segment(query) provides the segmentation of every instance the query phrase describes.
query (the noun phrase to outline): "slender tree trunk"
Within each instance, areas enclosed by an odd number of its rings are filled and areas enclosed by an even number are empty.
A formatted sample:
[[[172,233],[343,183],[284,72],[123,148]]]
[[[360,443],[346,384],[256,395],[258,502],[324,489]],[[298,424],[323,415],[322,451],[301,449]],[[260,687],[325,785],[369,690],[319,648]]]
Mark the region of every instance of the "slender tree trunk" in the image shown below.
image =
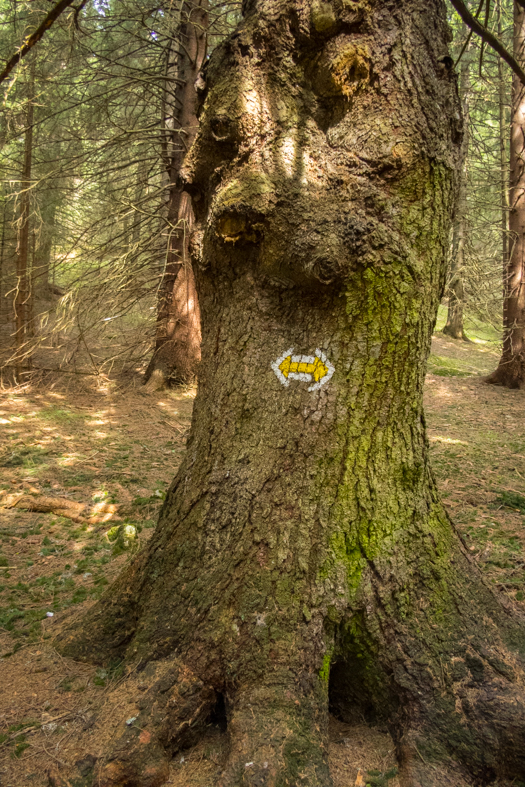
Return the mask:
[[[60,636],[59,649],[76,657],[105,662],[117,657],[137,666],[125,689],[127,698],[138,692],[132,728],[122,722],[95,776],[96,785],[160,785],[166,781],[169,754],[197,738],[214,709],[224,707],[230,746],[220,774],[209,781],[217,786],[330,787],[326,744],[328,708],[345,720],[361,714],[388,722],[396,743],[403,787],[480,784],[493,775],[525,776],[525,710],[520,650],[524,633],[482,579],[439,502],[429,460],[422,407],[425,368],[445,270],[445,258],[460,166],[462,123],[455,79],[450,70],[445,3],[422,0],[380,0],[336,6],[304,0],[253,0],[245,5],[245,21],[210,58],[200,130],[183,169],[193,196],[197,223],[191,246],[203,319],[202,367],[186,455],[169,491],[153,538],[88,614]]]
[[[463,315],[464,293],[464,286],[463,281],[465,266],[465,252],[467,229],[467,179],[468,175],[467,164],[469,125],[470,61],[468,47],[461,62],[460,81],[460,95],[462,100],[465,130],[464,137],[463,165],[455,223],[453,231],[454,235],[453,250],[447,291],[448,301],[447,320],[442,333],[456,339],[468,341],[464,331]],[[468,33],[466,26],[464,26],[464,36]]]
[[[509,200],[510,207],[509,218],[509,238],[508,263],[505,274],[504,287],[503,321],[504,329],[503,348],[498,367],[494,373],[487,378],[487,382],[512,388],[525,388],[525,382],[525,174],[525,89],[518,78],[513,74],[512,87],[512,108],[510,154]],[[514,2],[514,29],[513,48],[514,56],[521,64],[525,64],[525,9]]]
[[[508,188],[509,184],[508,165],[508,137],[506,76],[503,61],[498,57],[498,82],[499,126],[500,154],[500,183],[501,207],[502,262],[503,302],[505,297],[505,283],[509,261],[508,256],[508,248],[509,234],[508,230],[509,200]],[[498,36],[501,41],[503,36],[502,13],[502,0],[498,0],[497,7]]]
[[[29,249],[30,227],[31,173],[32,165],[33,141],[34,89],[34,75],[35,69],[33,61],[30,74],[26,118],[26,129],[24,141],[24,160],[21,181],[21,186],[19,228],[19,236],[17,254],[17,290],[15,300],[15,317],[16,371],[18,375],[31,366],[31,358],[27,347],[32,319],[31,308],[31,282]]]
[[[43,230],[38,246],[38,252],[36,256],[35,281],[38,293],[43,297],[47,297],[50,293],[51,275],[51,262],[55,230],[56,210],[56,203],[52,196],[51,196],[48,204],[45,205],[42,214]]]
[[[131,236],[131,249],[135,254],[139,248],[140,243],[142,220],[142,215],[140,211],[144,195],[147,189],[148,170],[146,161],[139,163],[137,170],[137,179],[135,197],[136,208],[133,215],[132,231]]]
[[[5,265],[6,230],[7,218],[6,214],[7,212],[7,196],[4,191],[2,202],[2,225],[0,243],[0,324],[4,305],[4,287]]]
[[[176,28],[169,57],[176,62],[168,67],[168,75],[173,75],[173,82],[166,85],[166,91],[170,96],[165,104],[170,107],[170,124],[165,151],[167,167],[168,193],[167,221],[168,229],[168,245],[165,269],[159,292],[157,311],[156,345],[154,354],[146,371],[145,381],[151,389],[161,387],[169,381],[190,382],[194,379],[200,358],[200,312],[188,247],[193,221],[193,212],[190,200],[180,183],[179,173],[186,153],[194,139],[197,128],[196,105],[197,97],[195,84],[206,53],[207,29],[207,0],[184,0],[181,5],[180,21]]]
[[[453,248],[454,252],[450,268],[450,281],[448,287],[448,299],[447,320],[442,332],[454,339],[469,341],[464,331],[463,312],[464,295],[463,274],[465,267],[465,249],[467,214],[465,181],[461,182],[460,189],[460,197],[458,203],[458,214],[456,218],[456,225],[453,230],[454,234]]]

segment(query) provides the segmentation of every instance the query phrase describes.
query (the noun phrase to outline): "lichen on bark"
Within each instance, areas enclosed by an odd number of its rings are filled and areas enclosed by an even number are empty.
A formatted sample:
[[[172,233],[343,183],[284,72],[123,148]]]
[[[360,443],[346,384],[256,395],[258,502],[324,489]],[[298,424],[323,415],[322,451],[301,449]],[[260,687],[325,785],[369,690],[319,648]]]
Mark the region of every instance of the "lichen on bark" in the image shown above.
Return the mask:
[[[456,196],[461,143],[461,119],[455,78],[446,65],[448,33],[443,2],[332,2],[330,11],[300,0],[248,2],[244,20],[207,63],[199,133],[185,164],[186,187],[193,195],[197,224],[191,251],[203,318],[202,366],[186,455],[168,494],[153,538],[86,617],[62,638],[61,650],[88,659],[122,658],[148,668],[150,676],[139,726],[151,731],[157,753],[177,750],[190,726],[196,735],[217,701],[225,702],[230,755],[216,784],[328,787],[327,722],[329,708],[344,719],[359,715],[386,719],[396,742],[403,786],[487,783],[494,775],[525,773],[520,735],[525,720],[518,624],[484,583],[440,504],[429,463],[422,404],[425,365],[445,274],[446,245]],[[120,761],[114,752],[99,771],[99,784],[109,786],[118,766],[131,784],[141,783],[146,751],[137,744]],[[310,387],[307,370],[321,354],[336,370],[325,386]],[[281,380],[274,366],[290,353],[298,378]],[[341,58],[350,52],[368,67],[340,68]],[[166,763],[158,753],[157,783],[161,785]],[[514,714],[512,725],[504,705],[512,697]],[[345,90],[332,76],[354,87]]]

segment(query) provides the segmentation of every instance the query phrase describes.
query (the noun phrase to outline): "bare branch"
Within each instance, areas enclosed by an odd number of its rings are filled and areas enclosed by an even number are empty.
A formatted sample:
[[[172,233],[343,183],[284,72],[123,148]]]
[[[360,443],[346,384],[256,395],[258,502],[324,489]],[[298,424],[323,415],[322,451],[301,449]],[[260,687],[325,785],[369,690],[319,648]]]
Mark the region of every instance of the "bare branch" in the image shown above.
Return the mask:
[[[525,85],[525,72],[514,57],[508,51],[496,37],[473,16],[462,0],[449,0],[461,18],[469,28],[479,36],[505,61],[519,78],[523,85]],[[525,0],[516,0],[521,7],[525,8]]]
[[[0,74],[0,83],[2,83],[9,75],[13,69],[18,63],[44,35],[44,34],[67,8],[72,5],[73,0],[60,0],[47,15],[37,29],[31,35],[27,36],[22,45],[10,59],[3,70]]]

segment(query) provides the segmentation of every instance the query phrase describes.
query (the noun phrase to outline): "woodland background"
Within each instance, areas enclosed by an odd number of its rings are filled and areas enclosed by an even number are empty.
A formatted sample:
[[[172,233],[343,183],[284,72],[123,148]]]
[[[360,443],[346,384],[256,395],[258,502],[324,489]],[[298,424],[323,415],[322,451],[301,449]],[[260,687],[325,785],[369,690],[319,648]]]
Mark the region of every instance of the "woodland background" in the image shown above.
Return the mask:
[[[180,3],[96,0],[66,11],[2,85],[0,125],[0,376],[3,392],[0,420],[2,427],[0,538],[0,654],[12,677],[0,705],[2,767],[6,785],[37,782],[38,756],[67,760],[71,737],[79,729],[88,729],[91,711],[120,676],[118,663],[110,671],[76,667],[45,648],[56,620],[99,595],[135,547],[107,536],[113,526],[133,525],[138,542],[148,537],[183,450],[195,390],[191,383],[158,391],[142,383],[154,350],[173,243],[182,226],[169,205],[176,190],[172,160],[185,151],[187,131],[178,123],[179,99],[170,69],[181,54]],[[450,274],[437,325],[427,380],[426,405],[434,467],[447,507],[487,577],[520,606],[525,600],[525,445],[522,392],[484,385],[483,378],[497,367],[500,352],[506,265],[513,241],[508,231],[511,83],[511,69],[466,28],[450,7],[454,57],[466,120],[465,159],[462,194],[450,243]],[[343,783],[395,784],[393,751],[383,731],[335,727],[331,755]],[[5,63],[48,9],[41,3],[0,0],[0,62]],[[512,50],[513,3],[509,0],[470,2],[468,7]],[[202,770],[203,785],[213,765],[217,741],[212,730],[204,746],[174,765],[173,783],[184,785],[189,770]],[[234,2],[209,7],[208,50],[233,28],[241,11]],[[40,502],[36,512],[15,504],[28,497]],[[71,502],[66,509],[52,504],[55,497]]]
[[[184,151],[191,131],[179,125],[180,101],[172,68],[181,50],[181,11],[176,2],[150,3],[96,1],[62,15],[51,30],[18,65],[3,86],[3,109],[0,125],[0,354],[2,380],[21,383],[36,371],[87,374],[141,373],[151,357],[172,238],[182,225],[170,212],[170,200],[177,184],[171,160]],[[509,132],[512,73],[505,63],[462,23],[451,8],[450,19],[454,34],[453,50],[466,119],[464,186],[451,244],[448,292],[454,307],[445,333],[462,336],[461,316],[492,331],[490,336],[497,342],[502,332],[503,269],[512,244],[508,231]],[[6,62],[32,27],[43,17],[36,3],[1,1],[0,59]],[[512,0],[486,3],[470,6],[512,51]],[[208,51],[233,28],[240,12],[238,3],[210,6],[208,14]]]

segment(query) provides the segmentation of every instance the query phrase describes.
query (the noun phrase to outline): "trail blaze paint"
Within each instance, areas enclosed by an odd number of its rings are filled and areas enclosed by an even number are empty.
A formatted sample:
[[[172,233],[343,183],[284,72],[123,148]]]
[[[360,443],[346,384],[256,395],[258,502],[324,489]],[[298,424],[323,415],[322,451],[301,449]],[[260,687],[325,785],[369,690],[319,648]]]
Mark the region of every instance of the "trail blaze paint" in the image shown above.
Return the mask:
[[[297,355],[293,355],[293,347],[284,352],[276,361],[271,364],[273,371],[284,386],[289,386],[291,380],[296,380],[313,383],[309,386],[308,391],[313,391],[317,390],[327,383],[331,378],[335,370],[332,364],[321,350],[317,348],[315,352],[315,356]]]

